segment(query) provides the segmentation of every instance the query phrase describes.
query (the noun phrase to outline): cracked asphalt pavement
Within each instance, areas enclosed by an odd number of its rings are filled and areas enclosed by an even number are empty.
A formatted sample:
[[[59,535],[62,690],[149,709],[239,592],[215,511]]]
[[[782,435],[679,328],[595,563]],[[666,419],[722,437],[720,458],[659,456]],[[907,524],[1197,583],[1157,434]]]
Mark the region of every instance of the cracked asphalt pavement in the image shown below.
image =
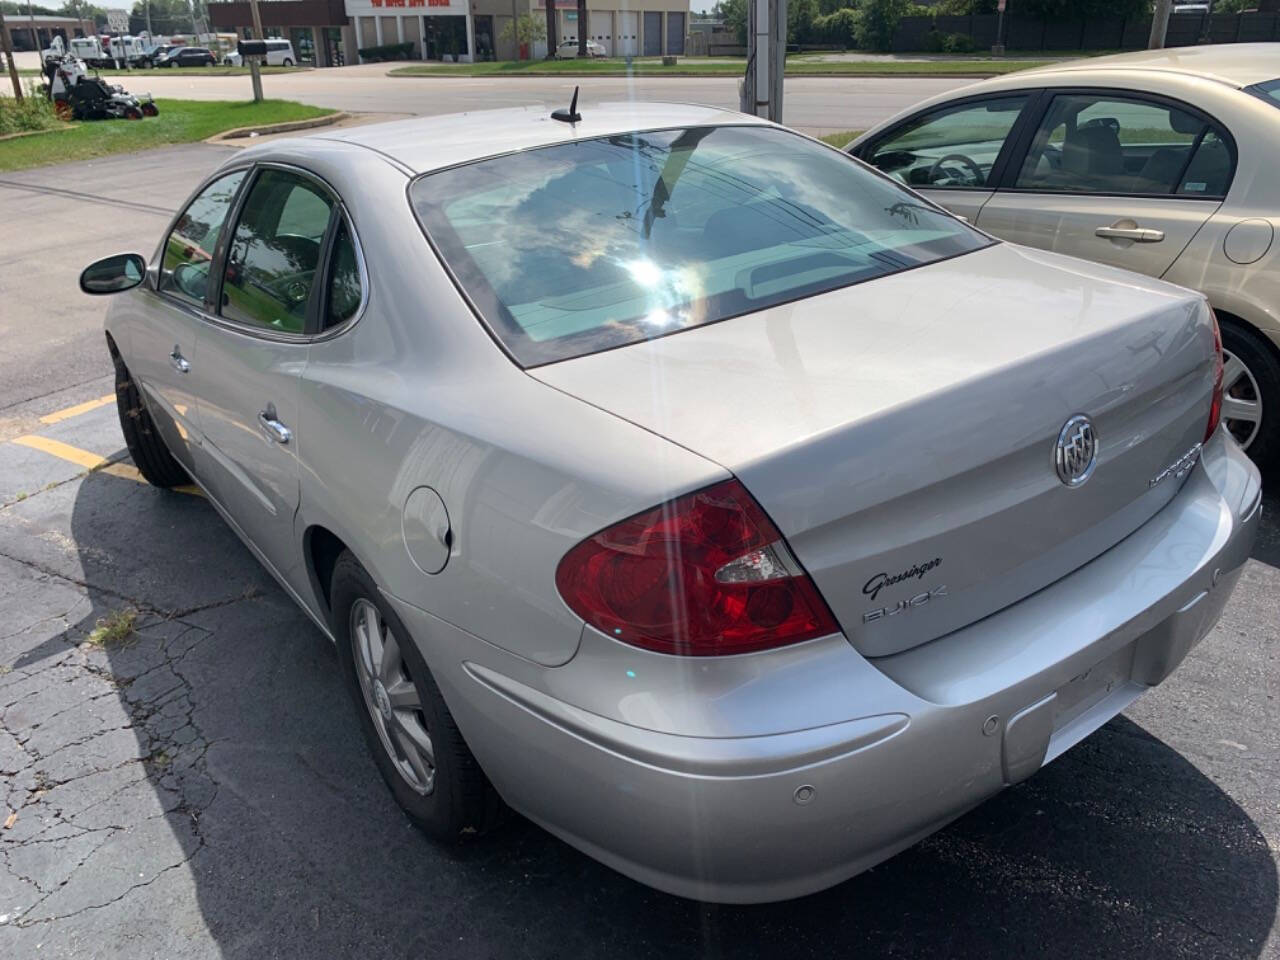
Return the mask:
[[[894,859],[832,890],[793,902],[759,907],[714,907],[662,895],[621,877],[517,817],[496,834],[452,851],[432,846],[399,814],[368,756],[331,647],[198,495],[155,490],[134,479],[116,422],[107,357],[97,325],[103,305],[75,292],[76,271],[94,257],[127,249],[152,250],[164,221],[150,210],[42,190],[51,186],[124,202],[143,173],[149,207],[173,208],[222,148],[194,147],[6,177],[0,188],[7,229],[0,236],[0,585],[0,958],[429,957],[937,957],[1276,958],[1280,832],[1280,501],[1269,496],[1261,539],[1220,624],[1172,678],[1052,765]],[[45,233],[40,224],[68,225],[82,218],[73,240]]]

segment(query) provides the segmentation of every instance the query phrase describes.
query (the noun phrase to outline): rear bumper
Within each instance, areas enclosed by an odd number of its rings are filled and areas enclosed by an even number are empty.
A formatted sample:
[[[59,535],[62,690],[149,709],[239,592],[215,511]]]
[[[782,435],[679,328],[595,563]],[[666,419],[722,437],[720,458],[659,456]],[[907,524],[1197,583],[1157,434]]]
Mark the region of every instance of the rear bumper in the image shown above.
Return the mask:
[[[736,674],[717,674],[728,667],[646,655],[597,635],[586,635],[577,658],[561,668],[543,668],[514,658],[402,601],[392,601],[420,643],[467,740],[493,783],[512,806],[587,853],[646,884],[683,896],[725,903],[784,899],[822,889],[866,869],[919,839],[1011,783],[1026,778],[1168,676],[1217,621],[1252,547],[1261,505],[1257,469],[1219,432],[1173,501],[1144,527],[1080,570],[997,615],[903,654],[872,661],[862,658],[839,635],[799,645],[788,653],[729,658]]]

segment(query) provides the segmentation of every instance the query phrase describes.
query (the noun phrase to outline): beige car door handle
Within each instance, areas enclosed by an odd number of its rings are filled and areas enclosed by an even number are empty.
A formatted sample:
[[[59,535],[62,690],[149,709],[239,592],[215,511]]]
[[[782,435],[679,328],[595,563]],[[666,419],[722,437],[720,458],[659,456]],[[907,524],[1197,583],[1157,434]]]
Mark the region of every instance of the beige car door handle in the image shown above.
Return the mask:
[[[1151,228],[1104,226],[1100,226],[1095,229],[1095,236],[1107,239],[1126,239],[1141,243],[1151,243],[1163,241],[1165,235],[1163,231]]]

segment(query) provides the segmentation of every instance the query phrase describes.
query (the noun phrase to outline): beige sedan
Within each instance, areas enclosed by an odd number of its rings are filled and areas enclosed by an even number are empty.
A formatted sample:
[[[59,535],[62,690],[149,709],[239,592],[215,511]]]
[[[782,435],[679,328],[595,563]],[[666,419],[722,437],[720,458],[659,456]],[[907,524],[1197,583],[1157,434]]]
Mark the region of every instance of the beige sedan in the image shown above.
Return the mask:
[[[870,130],[849,145],[848,151],[998,237],[1159,277],[1204,292],[1218,315],[1224,340],[1224,422],[1259,464],[1280,462],[1280,243],[1274,242],[1275,224],[1280,221],[1280,44],[1237,44],[1138,52],[1065,63],[985,81],[930,99]]]

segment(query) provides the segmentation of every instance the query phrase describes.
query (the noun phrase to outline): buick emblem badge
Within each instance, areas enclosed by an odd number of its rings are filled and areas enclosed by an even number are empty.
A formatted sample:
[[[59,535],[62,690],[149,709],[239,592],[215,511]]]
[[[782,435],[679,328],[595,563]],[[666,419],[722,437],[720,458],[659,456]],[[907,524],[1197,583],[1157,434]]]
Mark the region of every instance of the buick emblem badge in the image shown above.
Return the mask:
[[[1070,418],[1061,429],[1056,445],[1054,459],[1057,474],[1062,483],[1070,487],[1076,487],[1087,481],[1096,465],[1097,439],[1092,423],[1087,416],[1077,415]]]

